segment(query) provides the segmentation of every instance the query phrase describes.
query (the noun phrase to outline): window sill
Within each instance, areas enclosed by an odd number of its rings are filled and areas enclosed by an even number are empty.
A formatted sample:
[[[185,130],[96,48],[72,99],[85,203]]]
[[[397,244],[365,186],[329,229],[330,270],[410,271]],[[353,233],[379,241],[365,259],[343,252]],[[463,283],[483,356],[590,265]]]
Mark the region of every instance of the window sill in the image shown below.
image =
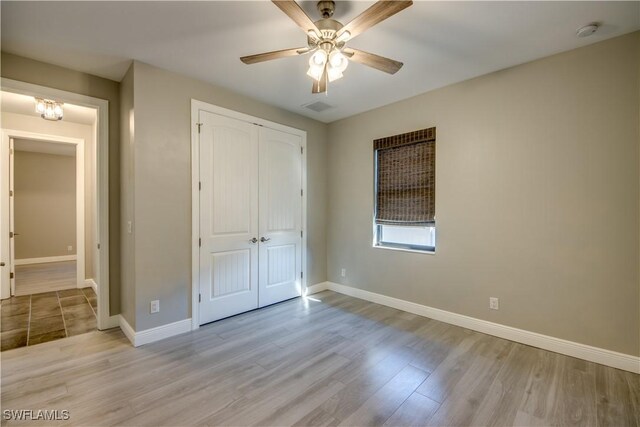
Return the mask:
[[[416,253],[420,254],[435,255],[435,250],[422,250],[403,248],[389,246],[379,245],[373,245],[373,248],[380,249],[388,250],[405,252]]]

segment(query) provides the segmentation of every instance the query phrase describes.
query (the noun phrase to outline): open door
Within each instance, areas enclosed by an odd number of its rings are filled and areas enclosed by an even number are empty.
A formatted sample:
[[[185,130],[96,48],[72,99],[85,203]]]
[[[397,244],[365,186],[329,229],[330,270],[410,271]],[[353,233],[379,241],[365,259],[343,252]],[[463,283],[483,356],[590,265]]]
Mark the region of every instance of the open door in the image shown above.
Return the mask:
[[[10,272],[10,295],[15,296],[15,283],[16,279],[15,268],[15,237],[14,204],[14,138],[9,138],[9,176],[8,180],[9,184],[9,229],[10,245],[9,252],[10,262],[9,266]]]
[[[10,278],[11,260],[10,256],[9,229],[9,143],[9,139],[4,133],[0,141],[0,172],[0,203],[0,298],[5,299],[11,296]]]

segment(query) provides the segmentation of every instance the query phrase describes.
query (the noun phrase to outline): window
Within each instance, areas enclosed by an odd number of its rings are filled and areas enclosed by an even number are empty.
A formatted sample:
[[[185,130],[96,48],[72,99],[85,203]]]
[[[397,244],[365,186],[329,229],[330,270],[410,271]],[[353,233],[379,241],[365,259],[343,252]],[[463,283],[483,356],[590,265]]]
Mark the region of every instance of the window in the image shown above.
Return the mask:
[[[435,251],[435,127],[380,139],[374,141],[375,165],[375,203],[374,226],[374,246],[410,250],[430,252]]]

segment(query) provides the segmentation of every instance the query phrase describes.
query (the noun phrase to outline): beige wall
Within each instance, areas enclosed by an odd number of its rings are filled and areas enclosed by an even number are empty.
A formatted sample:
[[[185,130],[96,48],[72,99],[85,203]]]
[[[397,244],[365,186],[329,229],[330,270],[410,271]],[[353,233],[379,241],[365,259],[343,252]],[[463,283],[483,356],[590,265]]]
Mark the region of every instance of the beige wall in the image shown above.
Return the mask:
[[[16,259],[23,259],[72,255],[76,254],[76,173],[75,156],[57,155],[23,151],[15,151],[14,160],[14,192],[15,232],[20,234],[15,238]],[[74,248],[70,253],[67,249],[68,245]]]
[[[84,139],[84,168],[85,172],[84,189],[84,195],[85,207],[84,211],[85,237],[85,279],[94,278],[96,255],[96,237],[94,233],[95,201],[95,184],[92,179],[95,166],[93,162],[95,149],[95,130],[93,126],[65,121],[56,122],[43,120],[39,117],[12,113],[2,112],[1,116],[2,128],[7,129],[25,131],[67,137]],[[74,253],[76,244],[74,240]],[[69,254],[65,251],[63,255]]]
[[[109,101],[109,224],[110,230],[109,235],[110,309],[111,315],[120,313],[120,245],[119,166],[119,83],[92,75],[2,52],[0,66],[0,73],[2,77],[95,97]]]
[[[639,33],[634,33],[456,84],[331,124],[329,128],[328,169],[328,280],[510,326],[633,355],[640,355],[639,214]],[[372,248],[373,173],[372,139],[433,126],[437,127],[436,201],[437,247],[435,256]],[[500,311],[488,310],[488,297],[500,297]],[[340,268],[347,268],[347,279],[340,278]]]
[[[135,133],[134,152],[135,190],[134,213],[136,312],[136,330],[142,330],[190,317],[191,281],[191,134],[190,102],[192,98],[307,131],[308,154],[308,279],[310,284],[324,281],[326,277],[325,211],[326,203],[326,125],[321,123],[245,97],[224,89],[140,63],[134,62]],[[149,301],[160,299],[161,313],[149,315]]]

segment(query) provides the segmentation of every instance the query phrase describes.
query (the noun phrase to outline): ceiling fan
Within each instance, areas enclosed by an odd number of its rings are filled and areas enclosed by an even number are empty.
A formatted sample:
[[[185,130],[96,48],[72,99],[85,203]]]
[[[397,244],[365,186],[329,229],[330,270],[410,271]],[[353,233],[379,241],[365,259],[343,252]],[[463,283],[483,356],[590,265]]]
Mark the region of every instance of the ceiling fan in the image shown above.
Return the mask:
[[[241,57],[241,61],[246,64],[252,64],[287,57],[312,53],[307,74],[314,80],[311,93],[321,93],[326,92],[328,83],[341,78],[343,71],[347,68],[349,59],[356,62],[393,75],[403,66],[401,62],[363,51],[345,46],[346,42],[360,34],[366,30],[412,5],[413,1],[378,1],[346,25],[332,19],[335,8],[335,2],[331,0],[317,1],[317,8],[323,18],[314,23],[298,4],[294,1],[281,1],[273,0],[273,3],[307,33],[307,47],[294,48]]]

